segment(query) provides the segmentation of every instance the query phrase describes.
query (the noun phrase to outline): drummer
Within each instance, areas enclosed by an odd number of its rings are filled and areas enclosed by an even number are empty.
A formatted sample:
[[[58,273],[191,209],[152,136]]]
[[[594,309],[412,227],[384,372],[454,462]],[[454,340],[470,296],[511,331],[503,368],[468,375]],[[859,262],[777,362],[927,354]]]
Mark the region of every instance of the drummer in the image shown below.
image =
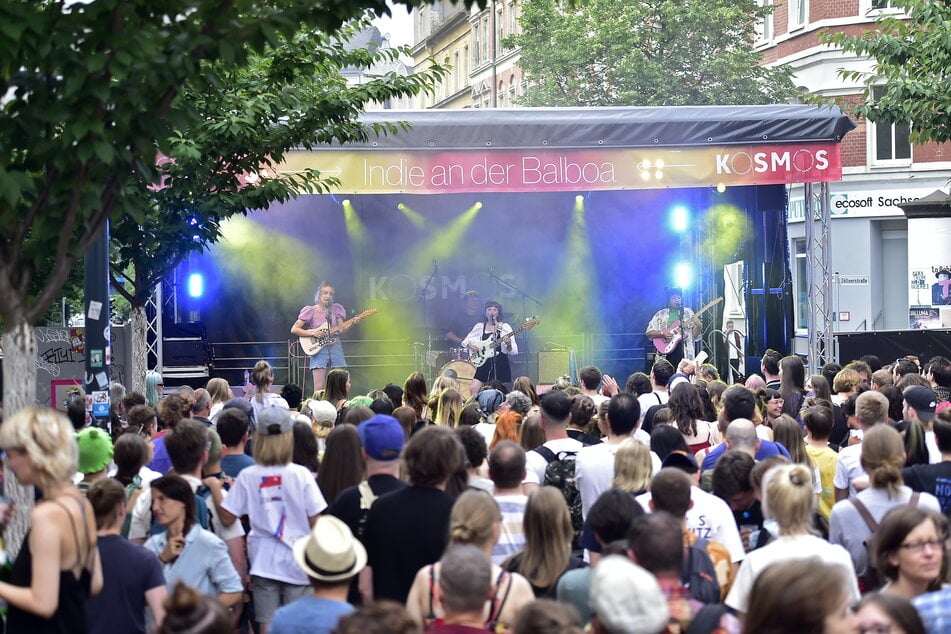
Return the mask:
[[[449,357],[453,360],[468,360],[468,350],[462,342],[475,320],[479,318],[482,306],[481,298],[478,291],[470,290],[463,294],[464,304],[464,311],[457,314],[450,322],[450,328],[445,334],[444,338],[450,353]]]

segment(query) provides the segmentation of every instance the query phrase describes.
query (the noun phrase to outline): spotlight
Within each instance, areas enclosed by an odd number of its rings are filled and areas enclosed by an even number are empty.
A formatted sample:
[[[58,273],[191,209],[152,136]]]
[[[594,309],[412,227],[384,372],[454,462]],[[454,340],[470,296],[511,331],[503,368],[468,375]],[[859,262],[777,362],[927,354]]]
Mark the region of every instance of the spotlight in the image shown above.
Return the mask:
[[[654,175],[655,179],[659,180],[663,178],[663,172],[659,169],[657,169]]]
[[[671,209],[671,218],[670,216],[671,229],[676,233],[683,233],[688,229],[690,222],[689,211],[684,205],[677,205]]]
[[[483,205],[483,203],[481,202],[476,202],[474,206],[475,206],[476,209],[482,209]]]
[[[641,176],[643,180],[648,181],[646,180],[650,180],[651,176],[650,172],[645,170],[641,172]]]
[[[199,298],[203,296],[204,290],[204,279],[202,273],[193,273],[188,276],[187,283],[187,291],[189,296],[193,298]]]
[[[726,185],[722,182],[717,184],[716,188],[717,192],[723,194],[726,190]]]
[[[663,159],[659,159],[655,162],[655,166],[658,170],[662,170],[665,164],[665,163]]]
[[[581,204],[584,200],[584,196],[579,194],[580,195],[576,195],[575,200],[576,204]]]
[[[397,206],[400,211],[405,211],[406,209],[406,205],[403,203],[399,203],[398,206]]]
[[[348,199],[344,199],[341,204],[344,206],[349,206],[351,205],[351,201]]]
[[[692,284],[693,278],[694,277],[692,264],[688,262],[679,262],[674,266],[673,275],[675,285],[680,288],[683,289],[689,288]]]

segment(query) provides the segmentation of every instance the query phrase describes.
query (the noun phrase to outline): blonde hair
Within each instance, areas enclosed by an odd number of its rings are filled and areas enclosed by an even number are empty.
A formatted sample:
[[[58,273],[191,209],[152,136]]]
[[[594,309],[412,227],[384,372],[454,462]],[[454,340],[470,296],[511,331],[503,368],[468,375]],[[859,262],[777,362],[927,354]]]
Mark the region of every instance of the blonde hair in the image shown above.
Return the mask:
[[[648,490],[653,473],[650,451],[644,444],[632,438],[628,438],[620,444],[615,455],[614,464],[614,477],[612,486],[630,493],[638,493]]]
[[[439,376],[434,381],[429,396],[431,398],[440,395],[445,389],[452,388],[458,390],[459,386],[457,380],[447,376]]]
[[[292,462],[294,445],[292,430],[284,433],[275,435],[263,434],[259,432],[254,435],[252,447],[255,463],[264,466],[282,466]]]
[[[501,514],[498,504],[492,496],[481,491],[467,490],[459,496],[452,508],[449,523],[449,539],[451,544],[471,544],[483,550],[494,545],[493,525],[501,520]]]
[[[69,484],[78,467],[78,446],[75,439],[73,427],[65,415],[55,410],[43,407],[32,406],[21,409],[4,421],[0,429],[0,445],[6,450],[18,450],[24,452],[31,462],[34,478],[34,483],[42,489],[48,489],[55,485]]]
[[[463,408],[463,400],[459,390],[452,388],[446,388],[439,394],[434,422],[439,425],[444,425],[450,427],[454,427],[458,426],[459,416]]]
[[[811,529],[811,521],[816,499],[814,491],[811,469],[800,463],[778,465],[769,469],[764,476],[763,485],[763,510],[766,515],[775,519],[780,527],[780,535],[808,534]]]
[[[899,493],[903,483],[901,471],[905,464],[905,447],[899,432],[889,425],[876,425],[865,432],[861,447],[861,465],[869,476],[871,487],[879,489],[886,489],[889,498],[895,498]]]
[[[535,490],[528,499],[523,518],[523,526],[526,542],[517,571],[524,576],[536,587],[547,588],[555,583],[568,565],[573,535],[573,529],[569,512],[564,496],[557,488],[550,486],[542,486]]]
[[[274,379],[271,366],[266,360],[260,360],[255,365],[251,374],[251,383],[258,389],[254,397],[259,403],[264,403],[264,398],[263,394],[267,391],[272,384]]]
[[[216,377],[209,380],[206,386],[206,389],[211,397],[211,404],[224,403],[234,397],[229,384],[224,378]]]

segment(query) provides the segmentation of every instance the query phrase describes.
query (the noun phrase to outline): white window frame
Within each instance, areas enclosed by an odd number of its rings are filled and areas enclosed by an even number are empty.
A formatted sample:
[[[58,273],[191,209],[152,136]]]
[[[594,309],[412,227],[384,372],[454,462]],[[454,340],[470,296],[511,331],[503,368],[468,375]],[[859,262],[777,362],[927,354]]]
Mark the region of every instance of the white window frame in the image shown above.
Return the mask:
[[[788,5],[788,26],[787,30],[790,32],[804,28],[809,23],[809,0],[789,0]]]
[[[899,127],[907,127],[906,136],[911,130],[910,124],[882,124],[866,120],[868,161],[869,165],[875,167],[884,167],[909,166],[913,163],[914,147],[909,140],[909,157],[896,157],[896,136],[899,132]],[[890,132],[891,158],[878,158],[878,134],[880,126],[889,126]],[[875,88],[873,85],[871,96],[874,100]]]
[[[807,267],[809,266],[809,261],[806,240],[805,238],[792,238],[792,271],[794,291],[794,329],[799,335],[807,332],[810,313],[808,303]]]
[[[767,44],[771,42],[773,38],[773,13],[772,13],[757,20],[755,28],[756,33],[755,44]],[[758,0],[758,4],[762,7],[773,7],[773,0]]]

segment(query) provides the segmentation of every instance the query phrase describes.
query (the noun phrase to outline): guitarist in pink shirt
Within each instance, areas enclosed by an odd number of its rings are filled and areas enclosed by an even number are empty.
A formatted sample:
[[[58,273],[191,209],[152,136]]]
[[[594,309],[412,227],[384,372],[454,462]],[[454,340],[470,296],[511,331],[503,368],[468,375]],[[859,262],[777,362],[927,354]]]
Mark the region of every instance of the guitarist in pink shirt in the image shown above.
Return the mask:
[[[653,341],[659,355],[664,356],[675,368],[685,356],[689,359],[693,358],[695,353],[694,340],[700,336],[700,323],[690,308],[684,308],[682,304],[682,291],[678,288],[667,288],[667,306],[654,314],[647,326],[646,333],[647,337]]]
[[[346,309],[340,304],[334,302],[335,289],[328,281],[320,282],[315,299],[315,304],[306,306],[301,309],[297,320],[291,328],[291,333],[300,337],[318,337],[335,328],[338,335],[350,328],[344,324],[346,320]],[[315,392],[324,388],[327,373],[330,368],[346,368],[346,362],[339,339],[335,339],[322,346],[310,357],[309,367],[312,369]]]

